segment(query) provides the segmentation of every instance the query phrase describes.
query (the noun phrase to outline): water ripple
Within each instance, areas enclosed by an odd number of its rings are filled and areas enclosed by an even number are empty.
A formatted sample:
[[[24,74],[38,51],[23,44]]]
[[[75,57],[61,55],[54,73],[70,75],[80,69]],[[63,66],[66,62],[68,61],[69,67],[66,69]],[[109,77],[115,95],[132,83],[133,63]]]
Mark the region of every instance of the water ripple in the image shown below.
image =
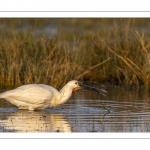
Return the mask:
[[[100,98],[98,95],[94,97],[93,93],[87,93],[83,91],[77,95],[75,94],[67,103],[63,105],[59,108],[47,109],[40,111],[35,111],[31,112],[27,110],[20,110],[9,103],[5,101],[1,101],[0,108],[0,131],[3,132],[150,132],[150,107],[149,96],[143,94],[143,99],[142,96],[138,97],[138,93],[133,93],[128,91],[128,94],[125,94],[125,90],[123,95],[120,90],[116,91],[113,93],[108,91],[108,96],[104,99]]]

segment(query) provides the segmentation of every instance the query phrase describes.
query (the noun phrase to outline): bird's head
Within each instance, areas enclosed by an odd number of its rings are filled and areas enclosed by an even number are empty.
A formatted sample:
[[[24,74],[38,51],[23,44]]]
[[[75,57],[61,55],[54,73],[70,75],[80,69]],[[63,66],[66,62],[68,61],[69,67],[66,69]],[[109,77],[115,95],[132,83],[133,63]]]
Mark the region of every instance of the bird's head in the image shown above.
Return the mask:
[[[73,80],[69,82],[60,90],[60,100],[59,104],[62,104],[66,102],[71,97],[72,93],[80,89],[84,89],[82,88],[92,90],[98,92],[98,93],[103,95],[105,96],[106,91],[95,87],[88,86],[84,84],[81,83],[81,82],[74,80]]]
[[[73,80],[69,82],[68,81],[67,86],[68,86],[72,89],[72,93],[78,90],[83,89],[87,89],[98,92],[98,93],[103,95],[106,96],[105,93],[108,93],[106,91],[95,87],[88,86],[84,84],[81,83],[81,82],[74,80]]]

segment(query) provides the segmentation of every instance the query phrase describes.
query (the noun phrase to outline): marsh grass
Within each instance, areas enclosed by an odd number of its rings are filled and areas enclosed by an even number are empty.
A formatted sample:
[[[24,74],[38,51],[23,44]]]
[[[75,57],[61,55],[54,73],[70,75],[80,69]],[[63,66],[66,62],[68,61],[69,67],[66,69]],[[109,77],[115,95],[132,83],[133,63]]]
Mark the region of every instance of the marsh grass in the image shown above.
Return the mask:
[[[0,43],[0,86],[4,88],[10,88],[29,83],[40,83],[52,85],[60,89],[65,84],[70,80],[75,79],[82,81],[90,81],[98,83],[110,83],[120,85],[127,85],[139,87],[142,86],[148,88],[150,84],[150,53],[149,55],[150,47],[150,35],[141,33],[132,28],[133,20],[129,19],[123,21],[121,25],[115,19],[111,19],[111,27],[110,22],[108,18],[107,26],[104,24],[98,24],[100,29],[93,28],[92,32],[88,32],[77,34],[65,32],[61,32],[57,35],[53,37],[48,37],[44,34],[38,34],[31,29],[27,30],[17,30],[12,29],[5,32],[1,30]],[[77,20],[71,23],[77,25]]]

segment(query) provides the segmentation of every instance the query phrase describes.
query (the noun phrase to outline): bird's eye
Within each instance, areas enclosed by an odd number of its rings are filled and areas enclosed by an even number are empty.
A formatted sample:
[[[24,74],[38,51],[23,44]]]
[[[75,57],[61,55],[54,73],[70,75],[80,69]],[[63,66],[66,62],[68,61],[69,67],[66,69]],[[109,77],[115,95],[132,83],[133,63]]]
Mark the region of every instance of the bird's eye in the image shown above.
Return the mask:
[[[77,84],[77,82],[74,83]]]

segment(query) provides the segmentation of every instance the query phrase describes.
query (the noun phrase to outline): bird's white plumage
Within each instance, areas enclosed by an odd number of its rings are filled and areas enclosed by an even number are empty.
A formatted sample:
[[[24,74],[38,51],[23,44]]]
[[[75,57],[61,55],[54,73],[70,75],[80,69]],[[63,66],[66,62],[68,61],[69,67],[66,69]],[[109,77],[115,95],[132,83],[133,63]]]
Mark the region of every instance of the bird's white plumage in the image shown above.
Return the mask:
[[[75,91],[82,88],[81,87],[92,90],[96,90],[98,93],[100,89],[95,88],[93,87],[87,86],[75,80],[71,80],[73,81],[68,82],[61,90],[60,92],[51,86],[46,85],[42,84],[30,84],[21,86],[13,90],[7,91],[3,93],[0,94],[0,99],[4,99],[15,105],[21,109],[35,110],[36,109],[42,109],[50,107],[55,107],[60,105],[68,101],[74,91]],[[103,90],[99,93],[105,95],[101,92],[107,92]]]
[[[29,85],[24,85],[16,89],[5,92],[0,95],[1,98],[5,99],[13,104],[18,106],[18,107],[26,109],[29,105],[30,109],[32,109],[31,105],[32,107],[33,105],[33,109],[37,107],[38,108],[42,108],[42,106],[47,107],[52,107],[53,105],[53,101],[54,95],[58,94],[59,92],[57,90],[50,86],[41,84],[27,84]],[[51,103],[49,102],[51,99]]]
[[[67,101],[70,97],[72,93],[72,89],[76,87],[77,85],[73,84],[77,81],[74,80],[72,81],[70,81],[62,90],[62,92],[60,92],[51,86],[46,85],[42,84],[30,84],[21,86],[13,90],[7,91],[1,94],[0,95],[0,99],[5,99],[11,103],[17,106],[21,109],[27,109],[31,110],[38,109],[43,109],[49,107],[53,107],[58,106],[63,103]]]

